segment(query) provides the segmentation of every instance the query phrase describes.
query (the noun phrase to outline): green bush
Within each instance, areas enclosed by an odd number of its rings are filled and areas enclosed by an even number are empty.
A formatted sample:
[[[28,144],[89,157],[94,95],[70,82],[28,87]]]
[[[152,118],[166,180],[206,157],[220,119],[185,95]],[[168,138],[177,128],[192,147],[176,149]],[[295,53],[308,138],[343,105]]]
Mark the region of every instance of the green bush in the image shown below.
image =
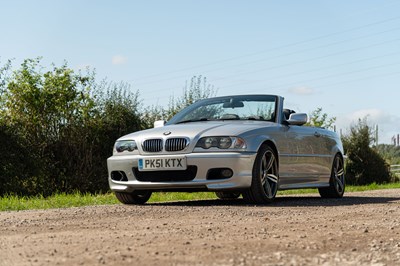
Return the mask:
[[[29,194],[39,186],[30,176],[38,176],[37,165],[33,157],[33,153],[29,150],[22,139],[5,125],[0,125],[0,195],[3,195],[12,192],[19,194]]]
[[[50,195],[56,192],[93,192],[108,191],[106,160],[112,153],[112,148],[116,139],[122,135],[141,129],[138,111],[138,95],[126,92],[130,88],[123,84],[106,83],[96,84],[93,73],[76,73],[65,64],[60,67],[54,67],[45,73],[41,73],[40,59],[28,59],[3,83],[0,101],[0,124],[2,125],[0,134],[1,150],[0,194]]]
[[[360,119],[357,124],[351,127],[349,135],[342,138],[345,151],[345,153],[348,157],[346,165],[346,182],[355,185],[364,185],[374,183],[381,184],[393,181],[388,165],[379,153],[370,146],[373,140],[371,129],[368,125],[366,119],[362,120]]]

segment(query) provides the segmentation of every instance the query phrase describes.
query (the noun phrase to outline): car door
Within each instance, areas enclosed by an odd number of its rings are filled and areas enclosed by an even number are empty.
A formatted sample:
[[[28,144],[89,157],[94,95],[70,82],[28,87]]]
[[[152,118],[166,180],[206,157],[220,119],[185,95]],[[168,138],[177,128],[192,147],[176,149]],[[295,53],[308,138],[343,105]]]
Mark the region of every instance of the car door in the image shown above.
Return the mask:
[[[285,127],[283,148],[280,153],[280,184],[281,188],[293,186],[299,186],[318,183],[321,171],[320,166],[322,163],[320,155],[326,153],[326,148],[324,151],[324,138],[321,138],[322,134],[315,128],[304,126],[289,125]]]
[[[316,159],[319,174],[318,178],[320,182],[325,182],[325,183],[329,182],[330,174],[331,176],[332,160],[334,154],[332,154],[333,147],[336,145],[336,141],[332,137],[332,133],[327,130],[323,128],[315,128],[309,128],[315,131],[314,135],[318,138],[314,145],[319,145],[316,147],[314,147],[314,151]]]

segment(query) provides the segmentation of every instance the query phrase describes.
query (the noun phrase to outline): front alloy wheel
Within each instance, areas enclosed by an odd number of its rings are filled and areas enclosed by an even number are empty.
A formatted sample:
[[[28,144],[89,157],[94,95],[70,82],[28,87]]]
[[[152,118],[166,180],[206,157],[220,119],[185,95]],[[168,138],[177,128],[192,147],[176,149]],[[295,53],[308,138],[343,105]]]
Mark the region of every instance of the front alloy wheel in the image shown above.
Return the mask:
[[[252,180],[252,184],[250,188],[245,192],[243,194],[244,199],[249,202],[262,204],[269,203],[273,201],[277,193],[278,187],[279,176],[278,169],[278,164],[274,150],[270,146],[265,144],[260,149],[258,153],[253,167]]]

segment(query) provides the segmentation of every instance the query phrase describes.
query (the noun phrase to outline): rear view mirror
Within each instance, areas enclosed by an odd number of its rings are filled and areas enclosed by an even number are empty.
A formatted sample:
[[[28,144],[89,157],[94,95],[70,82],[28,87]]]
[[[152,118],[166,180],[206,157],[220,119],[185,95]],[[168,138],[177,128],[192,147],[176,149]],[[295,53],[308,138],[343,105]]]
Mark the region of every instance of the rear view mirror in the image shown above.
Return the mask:
[[[223,108],[239,108],[244,107],[244,103],[242,101],[234,100],[233,98],[228,102],[224,102],[223,104]]]

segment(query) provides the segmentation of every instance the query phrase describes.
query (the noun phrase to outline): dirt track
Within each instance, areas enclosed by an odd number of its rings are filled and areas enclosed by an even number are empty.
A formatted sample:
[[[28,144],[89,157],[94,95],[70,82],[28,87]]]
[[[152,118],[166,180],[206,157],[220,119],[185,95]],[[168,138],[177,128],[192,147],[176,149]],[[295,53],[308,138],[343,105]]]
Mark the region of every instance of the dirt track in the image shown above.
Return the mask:
[[[201,201],[131,206],[118,205],[36,211],[8,212],[0,212],[0,265],[189,265],[400,265],[400,189],[356,193],[347,193],[345,198],[338,200],[324,200],[315,195],[296,197],[278,197],[274,204],[266,206],[256,206],[246,205],[240,200],[232,202],[218,201]]]

